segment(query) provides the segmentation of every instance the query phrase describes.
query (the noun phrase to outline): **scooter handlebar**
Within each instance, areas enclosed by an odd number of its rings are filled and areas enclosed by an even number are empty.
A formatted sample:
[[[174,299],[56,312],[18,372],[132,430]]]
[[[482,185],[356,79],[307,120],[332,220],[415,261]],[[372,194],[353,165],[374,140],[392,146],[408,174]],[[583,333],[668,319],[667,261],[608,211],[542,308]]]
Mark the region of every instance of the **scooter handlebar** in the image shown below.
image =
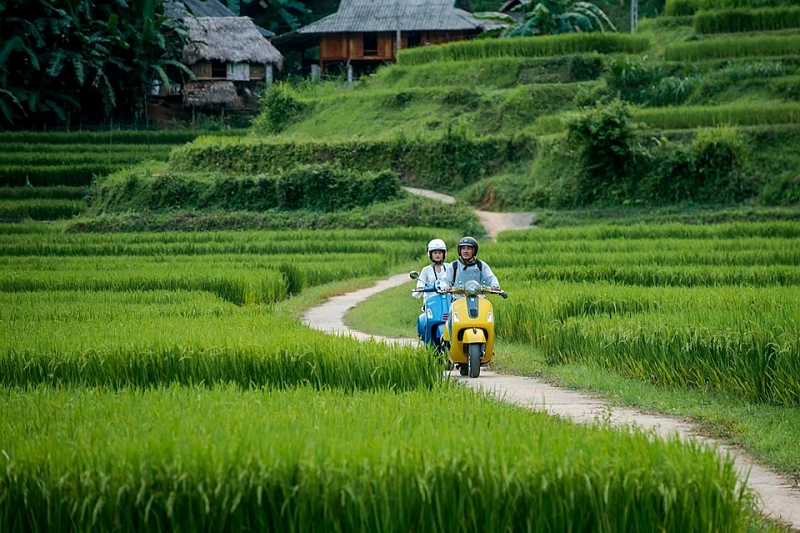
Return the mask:
[[[481,295],[490,294],[495,294],[500,296],[504,299],[508,299],[508,294],[503,290],[498,288],[482,286],[477,293]],[[468,295],[469,293],[462,287],[454,287],[450,288],[448,292],[452,292],[453,294]]]

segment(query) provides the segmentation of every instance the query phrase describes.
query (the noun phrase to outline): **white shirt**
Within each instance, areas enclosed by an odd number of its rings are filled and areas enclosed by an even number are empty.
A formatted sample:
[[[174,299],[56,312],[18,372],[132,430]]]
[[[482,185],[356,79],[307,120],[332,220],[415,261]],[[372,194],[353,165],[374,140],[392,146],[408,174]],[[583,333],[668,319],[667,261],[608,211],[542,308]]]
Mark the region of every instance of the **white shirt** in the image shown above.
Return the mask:
[[[444,263],[440,266],[441,270],[437,272],[434,268],[433,264],[425,266],[422,270],[417,280],[416,288],[421,289],[428,285],[435,283],[435,281],[441,279],[447,281],[449,285],[449,263]],[[424,295],[425,300],[436,294],[435,292],[413,292],[412,294],[415,298],[419,298]]]

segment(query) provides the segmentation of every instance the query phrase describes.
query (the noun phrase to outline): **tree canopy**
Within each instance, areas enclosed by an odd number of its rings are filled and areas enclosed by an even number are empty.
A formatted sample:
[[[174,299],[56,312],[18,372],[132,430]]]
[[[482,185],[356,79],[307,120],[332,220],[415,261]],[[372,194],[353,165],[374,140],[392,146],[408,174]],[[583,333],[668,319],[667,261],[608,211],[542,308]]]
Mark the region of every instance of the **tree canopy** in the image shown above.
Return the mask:
[[[80,111],[84,117],[134,116],[141,112],[146,92],[155,79],[170,83],[167,66],[175,66],[175,72],[190,75],[190,71],[178,61],[186,38],[186,32],[178,22],[164,15],[162,0],[7,0],[0,4],[0,127],[34,127],[56,120],[65,121],[71,112]]]

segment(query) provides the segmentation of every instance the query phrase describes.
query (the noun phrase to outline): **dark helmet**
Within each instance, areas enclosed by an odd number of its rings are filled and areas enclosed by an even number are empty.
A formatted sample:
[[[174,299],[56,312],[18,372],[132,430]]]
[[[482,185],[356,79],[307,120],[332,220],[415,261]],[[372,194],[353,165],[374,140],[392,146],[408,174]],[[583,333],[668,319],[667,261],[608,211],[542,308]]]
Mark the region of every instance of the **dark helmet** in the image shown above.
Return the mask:
[[[479,248],[477,240],[469,236],[464,236],[458,243],[457,248],[460,253],[460,248],[463,246],[470,246],[474,248],[474,257],[477,257]]]

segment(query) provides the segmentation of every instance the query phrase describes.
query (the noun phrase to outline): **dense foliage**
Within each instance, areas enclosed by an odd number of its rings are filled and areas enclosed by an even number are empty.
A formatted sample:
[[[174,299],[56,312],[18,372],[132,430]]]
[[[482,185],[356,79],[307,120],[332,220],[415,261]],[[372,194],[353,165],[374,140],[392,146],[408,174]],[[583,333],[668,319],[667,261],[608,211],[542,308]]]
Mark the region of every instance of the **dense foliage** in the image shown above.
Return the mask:
[[[110,116],[135,116],[142,113],[145,95],[155,79],[169,85],[168,66],[174,67],[174,72],[187,74],[191,72],[174,58],[179,58],[186,35],[181,26],[164,15],[162,0],[44,0],[34,3],[23,0],[8,0],[0,4],[0,128],[10,127],[40,129],[43,124],[53,123],[57,120],[69,122],[72,113],[80,113],[81,120],[101,119]]]

